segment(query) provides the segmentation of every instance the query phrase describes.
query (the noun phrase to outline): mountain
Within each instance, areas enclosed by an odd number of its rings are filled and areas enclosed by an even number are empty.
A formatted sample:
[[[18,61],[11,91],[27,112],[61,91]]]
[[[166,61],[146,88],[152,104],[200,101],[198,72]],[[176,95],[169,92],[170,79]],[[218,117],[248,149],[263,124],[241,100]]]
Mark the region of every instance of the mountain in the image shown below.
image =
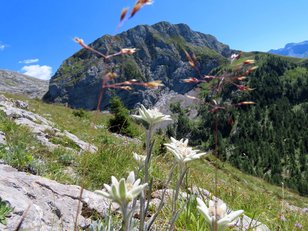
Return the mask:
[[[276,49],[276,50],[274,49],[270,50],[269,53],[281,55],[286,56],[288,56],[300,58],[308,58],[308,41],[302,41],[304,42],[296,43],[288,43],[284,48]]]
[[[71,57],[64,61],[50,81],[49,89],[43,100],[47,102],[53,102],[68,103],[71,107],[75,108],[96,109],[98,98],[101,86],[101,78],[102,74],[111,69],[117,73],[119,77],[115,81],[119,82],[131,79],[136,79],[141,81],[145,81],[161,80],[165,87],[178,93],[185,93],[192,89],[192,85],[183,84],[180,80],[193,75],[195,71],[190,68],[183,49],[195,53],[198,60],[200,60],[200,66],[204,74],[225,62],[232,52],[228,46],[219,42],[215,37],[198,32],[192,31],[186,24],[180,24],[174,25],[167,22],[161,22],[151,26],[141,25],[115,36],[105,35],[89,45],[102,53],[112,53],[118,51],[122,48],[137,48],[138,50],[134,55],[117,57],[111,60],[107,63],[92,53],[87,50],[83,49],[76,53]],[[108,104],[108,100],[114,91],[121,97],[127,107],[133,108],[137,103],[142,103],[146,105],[152,105],[158,100],[159,92],[154,90],[148,90],[141,87],[135,88],[133,92],[129,92],[122,90],[107,91],[103,97],[102,108]]]
[[[20,95],[25,95],[31,98],[42,98],[45,93],[47,92],[48,88],[48,81],[46,81],[27,76],[13,71],[4,70],[0,70],[0,92],[5,93],[3,92],[8,93]]]

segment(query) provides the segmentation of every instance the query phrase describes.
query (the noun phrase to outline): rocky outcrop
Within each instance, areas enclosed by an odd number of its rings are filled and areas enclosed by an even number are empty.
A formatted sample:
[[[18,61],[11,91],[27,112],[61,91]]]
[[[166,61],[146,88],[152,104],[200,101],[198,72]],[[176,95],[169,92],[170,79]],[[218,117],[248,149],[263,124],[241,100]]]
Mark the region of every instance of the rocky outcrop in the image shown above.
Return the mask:
[[[213,36],[193,31],[185,24],[179,24],[175,25],[165,22],[161,22],[151,26],[141,25],[115,36],[106,35],[93,42],[90,46],[103,53],[112,53],[126,47],[132,47],[137,48],[137,52],[131,56],[121,56],[105,62],[99,57],[84,49],[81,50],[66,60],[62,64],[50,81],[49,90],[43,99],[48,102],[55,102],[66,103],[75,108],[96,109],[98,98],[101,86],[101,76],[107,71],[114,70],[118,75],[115,81],[120,82],[129,79],[135,79],[143,81],[161,80],[166,87],[162,89],[172,90],[177,93],[183,94],[192,89],[195,85],[182,83],[182,79],[195,75],[195,71],[189,66],[184,50],[195,53],[202,74],[206,74],[219,65],[225,62],[231,53],[231,51],[228,46],[221,43]],[[133,91],[129,92],[122,90],[114,90],[105,92],[102,103],[102,107],[108,106],[108,99],[112,96],[112,92],[121,97],[127,107],[133,107],[138,103],[142,103],[147,106],[152,106],[158,100],[160,93],[156,90],[147,90],[141,87],[137,87]]]
[[[46,81],[27,76],[16,72],[5,70],[0,70],[0,92],[4,93],[8,93],[27,96],[31,98],[42,98],[45,93],[47,92],[48,88],[48,81]]]
[[[34,113],[24,109],[28,108],[28,104],[22,101],[18,100],[14,100],[8,99],[2,95],[0,95],[0,109],[5,113],[7,117],[11,118],[16,124],[25,126],[29,128],[29,129],[42,144],[47,147],[51,150],[61,147],[65,144],[65,140],[70,142],[70,146],[65,146],[63,147],[71,151],[80,153],[85,151],[92,152],[92,153],[97,151],[97,147],[81,140],[76,136],[72,134],[65,130],[63,132],[56,128],[54,124],[50,121],[43,117],[35,113]]]
[[[80,229],[85,229],[90,223],[89,215],[96,213],[104,217],[108,209],[109,204],[105,199],[98,195],[87,190],[83,190],[81,195],[81,187],[73,185],[64,185],[42,177],[29,174],[24,172],[20,172],[9,166],[0,163],[0,196],[1,200],[6,202],[13,210],[7,218],[7,225],[0,224],[0,230],[5,231],[15,230],[20,222],[22,222],[19,230],[43,231],[60,230],[74,230],[74,225],[77,215],[77,224]]]

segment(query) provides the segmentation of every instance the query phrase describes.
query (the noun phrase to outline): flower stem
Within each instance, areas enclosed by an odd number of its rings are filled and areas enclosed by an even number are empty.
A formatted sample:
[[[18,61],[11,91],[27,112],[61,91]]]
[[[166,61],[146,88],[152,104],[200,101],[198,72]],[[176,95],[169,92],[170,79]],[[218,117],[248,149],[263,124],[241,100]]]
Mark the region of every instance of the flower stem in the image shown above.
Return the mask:
[[[153,126],[149,126],[149,129],[147,129],[146,134],[146,157],[144,167],[144,178],[143,183],[147,183],[149,180],[149,170],[151,161],[152,145],[151,143],[152,137]],[[142,231],[144,230],[145,218],[146,214],[144,213],[148,212],[145,210],[145,202],[146,196],[144,192],[141,194],[140,201],[140,223],[139,230]]]
[[[186,166],[184,166],[180,165],[180,175],[178,180],[177,183],[175,191],[172,202],[172,218],[170,222],[170,226],[169,231],[174,230],[174,224],[177,218],[178,214],[176,210],[176,205],[178,198],[181,186],[186,173],[188,169]]]
[[[215,163],[216,161],[215,166],[215,197],[218,197],[218,167],[217,169],[218,163],[218,116],[216,111],[215,116],[215,135],[214,133],[215,139]],[[215,221],[212,227],[213,227],[213,231],[217,231],[217,202],[215,198]]]
[[[128,206],[127,204],[122,206],[121,207],[123,219],[122,222],[122,230],[125,231],[130,231],[130,216],[128,210]]]

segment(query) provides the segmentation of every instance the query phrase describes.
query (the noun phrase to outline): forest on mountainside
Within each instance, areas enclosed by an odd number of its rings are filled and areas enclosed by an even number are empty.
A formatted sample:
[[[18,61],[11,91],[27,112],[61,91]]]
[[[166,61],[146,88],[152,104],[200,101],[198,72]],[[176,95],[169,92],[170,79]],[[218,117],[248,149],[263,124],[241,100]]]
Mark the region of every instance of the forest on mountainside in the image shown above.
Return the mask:
[[[259,53],[254,53],[254,58],[258,66],[257,70],[249,75],[249,85],[253,90],[246,94],[237,95],[237,89],[232,85],[225,89],[222,99],[233,104],[247,100],[255,101],[256,105],[239,107],[231,107],[227,110],[222,110],[217,113],[218,143],[218,156],[221,160],[229,162],[244,172],[257,176],[279,185],[283,184],[297,191],[302,195],[308,195],[308,101],[308,72],[306,60],[294,59]],[[186,137],[190,139],[191,144],[200,146],[203,150],[215,149],[214,135],[215,127],[215,114],[209,112],[209,107],[207,103],[209,101],[207,84],[203,84],[202,88],[205,96],[204,104],[199,107],[199,114],[196,120],[189,120],[187,112],[178,105],[173,105],[171,109],[177,116],[177,124],[168,130],[169,135],[174,135],[178,138]]]

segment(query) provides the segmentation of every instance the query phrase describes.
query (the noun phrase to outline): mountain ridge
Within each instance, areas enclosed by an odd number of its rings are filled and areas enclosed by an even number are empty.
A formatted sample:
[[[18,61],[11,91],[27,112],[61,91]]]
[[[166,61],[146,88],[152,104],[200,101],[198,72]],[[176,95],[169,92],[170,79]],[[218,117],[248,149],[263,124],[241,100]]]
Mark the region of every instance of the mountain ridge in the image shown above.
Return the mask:
[[[297,43],[290,43],[286,44],[284,48],[274,49],[269,50],[268,52],[273,54],[277,54],[279,55],[295,57],[300,58],[308,58],[308,40],[305,41]]]

